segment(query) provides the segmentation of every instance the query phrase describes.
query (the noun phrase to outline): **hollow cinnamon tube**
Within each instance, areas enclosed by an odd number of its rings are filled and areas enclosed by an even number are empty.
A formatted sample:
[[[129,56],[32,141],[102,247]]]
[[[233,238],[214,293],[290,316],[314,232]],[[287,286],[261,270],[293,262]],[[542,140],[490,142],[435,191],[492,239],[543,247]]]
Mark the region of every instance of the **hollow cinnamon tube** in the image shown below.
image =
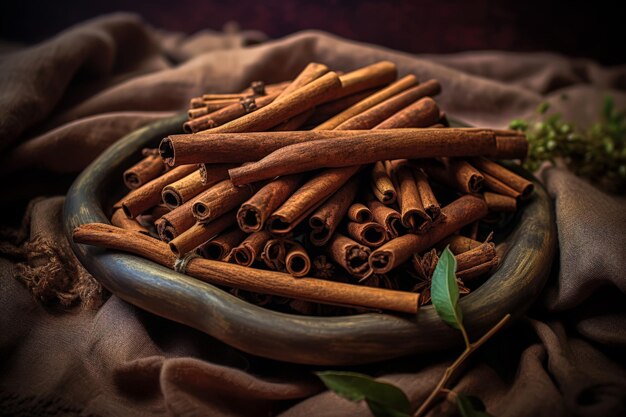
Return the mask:
[[[335,233],[332,237],[327,246],[327,250],[332,259],[348,272],[352,276],[360,280],[367,278],[373,272],[368,262],[368,258],[370,254],[370,249],[339,233]]]
[[[478,193],[482,189],[484,177],[480,171],[464,160],[450,158],[445,164],[435,160],[431,160],[423,159],[418,162],[418,166],[424,170],[428,176],[439,182],[464,193]]]
[[[164,203],[168,208],[173,209],[183,204],[211,186],[211,183],[203,184],[199,169],[190,174],[164,187],[161,194]]]
[[[390,83],[396,79],[397,75],[397,68],[395,64],[389,61],[381,61],[376,63],[369,65],[347,73],[340,76],[342,87],[334,99],[351,95],[360,91],[369,89]]]
[[[182,165],[169,171],[127,194],[119,203],[122,207],[127,217],[134,218],[160,203],[162,189],[167,185],[180,179],[194,171],[197,167],[194,165]]]
[[[169,207],[168,207],[164,204],[157,204],[149,213],[149,215],[155,220],[170,212],[171,211]]]
[[[490,212],[515,212],[517,208],[517,200],[513,197],[495,193],[489,192],[484,192],[483,196]]]
[[[222,125],[257,109],[265,106],[272,102],[278,96],[278,92],[273,94],[254,98],[254,106],[247,105],[243,102],[237,102],[208,114],[189,120],[183,124],[183,130],[188,133],[195,133]]]
[[[246,238],[246,233],[242,231],[237,227],[234,227],[205,243],[198,248],[198,253],[205,258],[208,259],[224,261],[228,262],[229,261],[228,257],[232,249],[241,243]]]
[[[397,198],[397,192],[384,164],[383,161],[378,161],[374,163],[371,173],[371,187],[374,194],[381,203],[388,205],[395,203]]]
[[[367,199],[366,203],[373,216],[373,220],[384,227],[389,238],[393,239],[407,231],[402,224],[401,214],[394,209],[381,203],[377,199],[371,196]]]
[[[236,223],[235,219],[234,212],[230,212],[209,223],[196,223],[188,229],[169,242],[169,247],[172,252],[179,256],[183,256],[222,232]]]
[[[150,236],[150,232],[135,219],[130,219],[126,216],[121,208],[114,210],[111,220],[111,224],[117,227],[145,234]]]
[[[233,104],[239,104],[239,99],[235,100],[229,99],[231,100],[215,100],[206,102],[201,106],[193,107],[188,110],[188,118],[192,119],[204,116]]]
[[[354,176],[349,180],[336,192],[329,198],[313,213],[309,219],[309,225],[312,230],[310,234],[310,242],[316,246],[322,246],[327,243],[343,218],[356,195],[359,183],[359,176]]]
[[[430,227],[432,221],[424,209],[414,176],[411,168],[406,161],[394,161],[393,170],[398,186],[397,199],[403,225],[412,232],[418,232],[422,233]]]
[[[347,222],[346,229],[349,236],[356,241],[369,247],[377,247],[383,244],[386,240],[387,235],[384,227],[378,223],[372,222],[361,223],[351,222]]]
[[[300,174],[293,175],[281,177],[268,183],[258,191],[247,201],[243,203],[237,213],[237,219],[239,227],[244,231],[249,233],[259,231],[263,228],[268,217],[293,194],[304,179],[304,175]]]
[[[273,270],[280,271],[285,271],[285,263],[287,251],[287,239],[283,238],[274,238],[276,239],[271,239],[266,242],[261,254],[261,258],[267,267]]]
[[[485,158],[472,158],[470,162],[480,170],[490,175],[519,193],[519,198],[524,199],[528,198],[532,193],[534,186],[532,182],[518,175],[499,164]]]
[[[210,222],[237,207],[251,197],[255,192],[260,184],[252,184],[242,187],[235,187],[230,180],[226,179],[216,184],[199,195],[192,206],[192,215],[200,222]]]
[[[365,98],[361,101],[355,104],[316,127],[315,130],[329,130],[334,129],[341,124],[351,118],[367,110],[389,98],[409,88],[418,84],[416,77],[412,75],[407,75],[375,93]]]
[[[412,254],[421,252],[468,224],[480,219],[487,214],[487,205],[481,198],[469,195],[464,195],[442,209],[443,214],[447,217],[445,221],[434,224],[428,231],[421,235],[407,234],[394,239],[372,252],[368,262],[375,273],[386,273],[409,259]]]
[[[127,188],[133,190],[156,178],[165,171],[165,166],[161,158],[159,157],[158,152],[149,152],[153,150],[144,150],[144,154],[146,154],[142,160],[125,171],[123,175],[123,181]]]
[[[319,78],[325,74],[329,72],[329,68],[325,65],[319,63],[311,62],[303,69],[300,73],[291,83],[288,87],[279,94],[278,98],[281,99],[286,96],[287,96],[295,91],[300,88]]]
[[[217,285],[223,285],[244,290],[312,301],[322,303],[373,308],[414,314],[418,311],[419,294],[348,284],[313,278],[296,278],[283,273],[244,267],[238,265],[195,258],[188,262],[186,272],[190,276]],[[172,269],[177,257],[169,251],[166,244],[158,240],[109,225],[97,224],[88,224],[77,227],[72,235],[76,243],[87,244],[129,252],[146,258]]]
[[[199,196],[195,196],[180,206],[164,214],[154,222],[158,234],[161,240],[168,242],[172,240],[194,225],[196,220],[192,212],[192,207],[194,203]]]
[[[418,189],[422,205],[427,214],[433,222],[443,220],[441,213],[441,207],[433,192],[428,179],[421,169],[415,169],[413,172],[417,188]]]
[[[457,278],[461,279],[465,282],[473,279],[491,271],[499,265],[499,258],[496,252],[495,245],[491,242],[485,242],[477,247],[459,254],[455,256],[457,261]]]
[[[309,171],[314,169],[361,165],[381,160],[466,156],[489,155],[496,151],[494,131],[486,129],[471,129],[445,128],[443,129],[394,129],[374,131],[365,136],[352,133],[341,139],[325,139],[286,146],[273,152],[259,161],[229,171],[231,179],[236,186],[277,176]],[[386,136],[376,136],[383,131]],[[335,131],[338,132],[354,132],[356,131]]]
[[[439,82],[433,79],[417,85],[391,97],[367,110],[359,114],[354,116],[337,126],[337,129],[349,130],[370,129],[377,125],[407,106],[427,96],[433,96],[442,91]],[[426,107],[434,105],[436,112],[434,119],[435,123],[439,117],[439,109],[431,98],[419,106],[418,113],[426,112]],[[430,116],[428,120],[433,119]]]
[[[348,108],[357,103],[376,92],[376,89],[367,89],[369,90],[362,91],[334,100],[316,106],[312,115],[309,119],[308,122],[315,126],[325,121]]]
[[[485,188],[486,188],[496,193],[514,198],[518,198],[520,196],[520,192],[514,189],[496,178],[485,172],[482,173],[484,180]]]
[[[309,256],[303,246],[297,242],[292,241],[290,246],[288,247],[285,259],[285,268],[288,273],[295,277],[303,277],[307,275],[311,268],[311,261]]]
[[[199,172],[202,184],[207,185],[207,184],[211,185],[215,184],[220,181],[228,178],[228,170],[233,168],[239,166],[239,164],[198,164]]]
[[[399,125],[403,127],[429,127],[437,122],[439,115],[439,109],[435,101],[427,96],[421,99],[392,115],[375,126],[376,129],[382,129],[393,128]]]
[[[294,227],[302,221],[314,210],[325,201],[328,197],[334,193],[345,183],[359,170],[359,166],[352,167],[326,170],[314,176],[303,185],[290,197],[269,217],[267,222],[270,232],[277,235],[284,235],[292,231]]]
[[[347,217],[352,221],[358,223],[363,223],[372,221],[373,217],[371,212],[369,208],[362,203],[353,203],[349,208],[347,213]]]
[[[271,238],[271,234],[267,231],[264,230],[255,232],[247,236],[239,245],[232,249],[230,256],[230,260],[235,262],[240,265],[246,266],[250,266],[258,259],[260,259],[261,253],[266,243]]]
[[[204,131],[212,133],[229,132],[242,132],[261,131],[266,130],[282,122],[334,97],[341,88],[341,83],[336,73],[330,72],[278,100],[271,103],[253,112],[240,117],[215,128]]]
[[[448,246],[452,253],[455,255],[468,251],[480,246],[483,243],[461,235],[453,235],[441,241],[438,245],[439,248],[442,249]]]

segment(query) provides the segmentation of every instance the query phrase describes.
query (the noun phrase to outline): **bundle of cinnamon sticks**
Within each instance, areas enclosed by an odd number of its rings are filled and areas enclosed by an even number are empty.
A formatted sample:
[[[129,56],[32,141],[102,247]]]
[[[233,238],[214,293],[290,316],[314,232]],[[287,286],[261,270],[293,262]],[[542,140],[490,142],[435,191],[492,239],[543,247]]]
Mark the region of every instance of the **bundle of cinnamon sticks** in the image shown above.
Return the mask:
[[[144,150],[143,158],[124,173],[124,182],[131,191],[114,206],[111,221],[114,226],[83,225],[76,230],[75,241],[131,251],[205,280],[235,288],[238,295],[266,304],[268,299],[256,293],[273,295],[275,302],[306,314],[328,314],[338,311],[316,303],[414,313],[429,297],[419,297],[436,266],[437,251],[449,244],[458,259],[458,278],[469,283],[497,268],[499,262],[493,241],[478,238],[486,231],[478,224],[517,210],[518,204],[532,195],[533,184],[492,159],[524,159],[529,142],[519,132],[479,128],[450,128],[445,114],[433,99],[442,89],[437,79],[420,82],[411,74],[398,79],[396,65],[385,60],[341,75],[318,63],[310,63],[293,81],[276,84],[255,83],[239,94],[207,94],[190,100],[189,120],[183,125],[186,133],[166,136],[157,149]]]

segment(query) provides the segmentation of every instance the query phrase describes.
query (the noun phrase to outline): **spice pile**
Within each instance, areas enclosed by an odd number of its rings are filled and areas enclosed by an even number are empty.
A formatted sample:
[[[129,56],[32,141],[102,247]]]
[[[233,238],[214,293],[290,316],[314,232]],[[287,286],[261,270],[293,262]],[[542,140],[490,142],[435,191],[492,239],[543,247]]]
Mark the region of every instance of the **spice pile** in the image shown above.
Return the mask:
[[[462,285],[488,273],[498,266],[497,252],[489,237],[479,242],[478,221],[491,222],[503,213],[515,212],[518,203],[531,195],[533,184],[490,159],[524,159],[529,148],[525,135],[515,131],[471,128],[449,128],[446,117],[433,99],[442,89],[436,79],[420,83],[412,74],[397,80],[396,65],[385,61],[340,75],[317,63],[311,63],[291,82],[269,85],[257,82],[240,94],[209,94],[192,99],[184,133],[164,138],[158,149],[144,149],[144,158],[124,173],[124,182],[131,191],[114,206],[111,222],[114,226],[91,224],[76,229],[75,241],[131,251],[212,283],[231,287],[236,294],[258,304],[274,304],[306,314],[346,313],[327,305],[412,312],[428,300],[429,281],[437,262],[437,251],[449,244],[458,261],[457,277]]]

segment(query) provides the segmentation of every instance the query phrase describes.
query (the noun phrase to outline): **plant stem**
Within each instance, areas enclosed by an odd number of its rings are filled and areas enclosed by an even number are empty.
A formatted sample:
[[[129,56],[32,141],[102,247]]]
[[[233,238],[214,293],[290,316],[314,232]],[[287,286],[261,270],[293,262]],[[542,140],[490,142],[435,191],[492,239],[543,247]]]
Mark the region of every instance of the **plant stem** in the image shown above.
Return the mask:
[[[446,384],[457,369],[471,354],[481,346],[503,327],[507,323],[511,316],[507,314],[494,326],[477,341],[470,344],[466,333],[462,325],[461,327],[466,343],[466,348],[463,352],[445,371],[434,390],[430,394],[426,400],[418,409],[415,413],[413,417],[419,417],[425,414],[437,396],[442,393]]]

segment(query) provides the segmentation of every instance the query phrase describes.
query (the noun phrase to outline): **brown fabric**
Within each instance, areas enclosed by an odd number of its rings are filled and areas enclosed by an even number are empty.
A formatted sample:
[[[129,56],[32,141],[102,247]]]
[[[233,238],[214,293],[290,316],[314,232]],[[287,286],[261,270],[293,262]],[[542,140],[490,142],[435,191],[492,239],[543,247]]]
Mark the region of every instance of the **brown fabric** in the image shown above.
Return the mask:
[[[400,74],[413,73],[420,79],[438,78],[444,90],[437,101],[448,115],[480,126],[505,127],[510,119],[529,115],[543,99],[583,126],[595,119],[605,94],[610,93],[620,108],[626,107],[626,68],[603,68],[591,62],[549,54],[469,53],[441,56],[415,56],[343,40],[324,33],[305,32],[252,47],[244,45],[264,39],[258,33],[238,32],[219,34],[208,32],[189,37],[155,31],[134,15],[118,14],[99,18],[70,29],[48,41],[30,48],[3,48],[0,53],[0,135],[2,178],[15,187],[6,193],[37,198],[50,191],[17,186],[25,171],[40,170],[50,182],[60,174],[76,174],[118,137],[152,121],[183,110],[190,97],[209,91],[236,92],[258,78],[270,82],[291,78],[311,60],[344,71],[386,58],[399,64]],[[370,415],[363,404],[353,404],[323,389],[311,372],[320,368],[283,364],[242,353],[206,335],[142,311],[112,296],[97,308],[103,294],[75,260],[61,231],[62,196],[35,200],[21,232],[2,229],[0,273],[0,415],[84,415],[339,416]],[[483,398],[490,413],[500,416],[617,416],[626,414],[626,372],[619,362],[626,346],[625,273],[626,200],[605,194],[561,168],[548,168],[540,174],[555,202],[560,251],[551,281],[531,313],[483,347],[451,388]],[[441,352],[353,368],[401,386],[415,406],[425,398],[455,352]],[[454,413],[454,409],[444,402],[432,415]],[[36,301],[23,282],[47,303]]]

